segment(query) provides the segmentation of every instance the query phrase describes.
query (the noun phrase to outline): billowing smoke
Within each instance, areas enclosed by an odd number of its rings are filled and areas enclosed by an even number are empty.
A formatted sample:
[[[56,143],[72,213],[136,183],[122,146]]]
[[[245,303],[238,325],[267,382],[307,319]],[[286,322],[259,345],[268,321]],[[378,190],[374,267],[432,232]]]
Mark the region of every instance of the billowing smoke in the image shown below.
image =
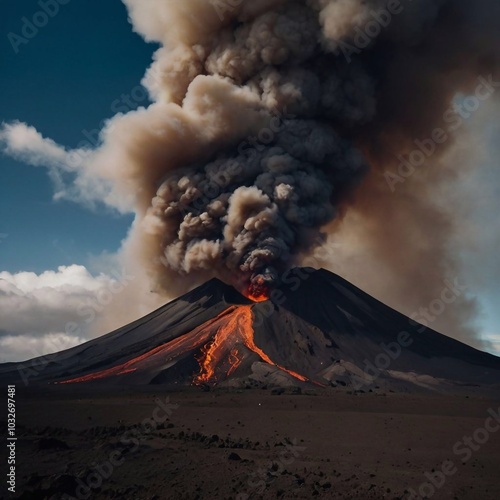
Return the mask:
[[[264,270],[268,276],[272,268],[283,270],[299,247],[307,249],[313,240],[310,229],[320,227],[335,218],[337,201],[344,191],[364,170],[364,164],[360,154],[339,138],[331,127],[314,120],[291,119],[283,121],[281,130],[273,137],[271,129],[264,129],[272,140],[270,144],[242,149],[241,153],[233,155],[221,155],[207,164],[172,172],[161,185],[144,220],[146,228],[162,237],[162,262],[167,267],[183,273],[205,270],[229,270],[234,277],[245,276],[259,281]]]
[[[441,157],[454,142],[452,134],[437,144],[424,167],[401,182],[388,182],[387,172],[397,172],[403,158],[416,149],[415,140],[431,137],[436,127],[451,128],[457,119],[448,113],[457,92],[472,93],[478,84],[478,77],[498,74],[499,34],[492,19],[500,19],[498,6],[493,1],[437,0],[390,2],[376,0],[186,1],[155,1],[125,0],[134,26],[147,39],[162,43],[144,80],[156,103],[146,110],[121,118],[110,135],[103,155],[116,144],[132,171],[116,166],[117,182],[132,190],[140,212],[130,240],[161,288],[175,294],[214,274],[233,281],[261,280],[260,274],[275,276],[321,241],[320,228],[328,227],[345,232],[362,232],[361,246],[387,268],[386,279],[395,295],[386,297],[396,304],[403,295],[407,312],[440,296],[444,277],[458,274],[448,243],[455,230],[455,218],[443,205],[439,190],[457,177],[457,166],[444,163]],[[464,330],[473,305],[461,297],[460,314],[445,312],[455,333]]]
[[[453,165],[439,165],[442,156],[453,140],[433,144],[432,158],[415,174],[391,185],[385,172],[395,172],[403,157],[415,149],[415,140],[429,138],[436,127],[442,127],[455,93],[474,91],[478,76],[498,71],[498,34],[492,18],[500,19],[494,1],[437,0],[388,2],[378,0],[184,1],[126,1],[134,27],[148,39],[162,43],[144,81],[157,103],[145,111],[122,118],[109,140],[119,145],[133,171],[120,170],[118,182],[127,182],[137,196],[140,215],[131,238],[160,287],[175,293],[215,273],[233,281],[261,280],[261,273],[274,276],[321,241],[319,230],[333,220],[338,229],[347,214],[357,214],[354,231],[364,231],[363,246],[388,266],[387,283],[399,281],[393,289],[406,294],[407,309],[439,296],[444,276],[457,273],[448,244],[455,221],[439,203],[439,189],[458,175]],[[464,329],[464,317],[454,320],[453,328]],[[462,297],[462,312],[471,310]]]
[[[161,265],[179,274],[215,272],[241,286],[243,282],[262,283],[263,276],[276,276],[290,265],[294,255],[318,243],[317,230],[338,216],[338,205],[368,169],[351,140],[340,137],[336,130],[348,129],[373,119],[376,106],[373,80],[360,63],[353,64],[329,52],[322,38],[322,6],[295,1],[257,5],[242,1],[238,8],[207,2],[188,2],[181,8],[172,2],[162,2],[163,16],[186,28],[172,36],[168,28],[161,38],[167,47],[158,51],[157,60],[148,73],[146,81],[154,96],[181,104],[184,111],[194,89],[204,82],[204,94],[197,97],[197,111],[202,117],[213,115],[212,136],[207,142],[191,136],[188,149],[196,151],[198,158],[190,163],[183,158],[164,166],[163,177],[141,223],[141,228],[155,244]],[[128,2],[135,25],[141,27],[146,13],[136,2]],[[211,27],[205,35],[197,24],[207,18]],[[248,102],[259,119],[255,128],[248,110]],[[231,137],[235,119],[244,133]],[[227,100],[222,91],[240,94],[238,100]]]

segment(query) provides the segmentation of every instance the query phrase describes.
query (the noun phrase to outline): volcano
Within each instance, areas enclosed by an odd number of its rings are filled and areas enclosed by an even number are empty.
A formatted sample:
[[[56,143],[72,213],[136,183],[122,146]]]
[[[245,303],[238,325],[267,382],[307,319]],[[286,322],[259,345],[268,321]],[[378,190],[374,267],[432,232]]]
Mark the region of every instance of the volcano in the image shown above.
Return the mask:
[[[295,268],[284,275],[267,300],[253,301],[217,279],[213,279],[142,318],[113,332],[73,348],[20,364],[10,363],[0,365],[0,378],[11,383],[25,381],[45,385],[98,384],[131,386],[160,384],[170,386],[229,386],[233,387],[284,386],[338,387],[365,390],[496,391],[500,388],[500,358],[480,351],[416,323],[370,296],[340,277],[323,269]]]

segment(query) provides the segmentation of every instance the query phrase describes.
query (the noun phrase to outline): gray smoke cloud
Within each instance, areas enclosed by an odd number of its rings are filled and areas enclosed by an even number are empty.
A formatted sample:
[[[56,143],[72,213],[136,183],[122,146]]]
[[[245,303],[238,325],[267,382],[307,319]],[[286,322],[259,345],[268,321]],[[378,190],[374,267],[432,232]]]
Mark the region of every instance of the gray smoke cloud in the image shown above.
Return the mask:
[[[498,74],[499,36],[492,18],[500,19],[499,9],[493,1],[437,0],[390,2],[378,0],[289,0],[258,2],[161,1],[148,3],[125,0],[134,28],[147,39],[162,43],[144,81],[156,103],[140,115],[123,116],[103,153],[119,140],[127,164],[132,157],[132,173],[120,168],[115,184],[133,188],[139,215],[128,243],[162,289],[174,295],[215,274],[239,286],[297,263],[320,241],[320,231],[359,232],[363,248],[382,263],[394,294],[384,297],[397,306],[402,296],[405,311],[432,301],[442,289],[443,278],[460,272],[449,244],[456,228],[453,212],[443,207],[438,188],[454,181],[458,173],[453,165],[439,165],[454,139],[438,145],[430,163],[392,194],[382,176],[383,172],[396,168],[400,157],[415,149],[414,141],[443,125],[443,117],[457,92],[472,92],[479,75]],[[442,327],[471,336],[467,321],[474,316],[474,305],[464,297],[441,318]],[[355,228],[342,225],[356,218]]]
[[[344,59],[331,54],[322,41],[323,6],[314,2],[282,1],[251,8],[249,1],[223,12],[218,26],[209,20],[220,13],[215,6],[207,13],[207,3],[189,2],[179,10],[171,1],[160,4],[170,20],[184,16],[187,10],[194,18],[178,23],[186,28],[174,36],[166,31],[160,38],[166,46],[157,52],[156,59],[145,80],[154,97],[180,103],[185,110],[187,100],[200,80],[212,87],[205,90],[203,116],[213,113],[214,94],[219,111],[212,140],[206,145],[197,141],[190,147],[201,153],[201,159],[190,164],[182,160],[170,166],[144,215],[141,228],[154,242],[161,253],[160,262],[167,270],[185,274],[214,271],[241,287],[245,281],[258,279],[261,273],[275,275],[289,266],[294,256],[318,242],[317,234],[320,228],[336,217],[339,204],[349,190],[358,183],[368,167],[350,139],[340,137],[335,129],[350,128],[368,122],[375,115],[376,105],[374,82],[360,63],[350,64]],[[258,137],[256,142],[212,146],[232,132],[233,119],[248,124],[248,111],[237,101],[230,102],[220,99],[220,85],[230,86],[246,96],[245,103],[251,102],[260,119],[259,127],[247,127]],[[149,26],[144,10],[135,2],[127,1],[135,26]],[[198,30],[198,21],[207,18],[207,35]]]
[[[284,121],[270,144],[256,148],[244,147],[241,153],[231,156],[222,155],[205,165],[184,169],[169,176],[160,187],[144,219],[144,224],[153,232],[162,235],[162,261],[165,266],[183,273],[212,269],[229,270],[233,276],[257,277],[263,270],[271,268],[282,270],[288,266],[292,256],[300,248],[306,249],[314,241],[309,228],[319,228],[336,216],[335,200],[341,195],[347,184],[352,184],[366,169],[363,159],[347,142],[339,138],[332,128],[317,121],[293,119]]]

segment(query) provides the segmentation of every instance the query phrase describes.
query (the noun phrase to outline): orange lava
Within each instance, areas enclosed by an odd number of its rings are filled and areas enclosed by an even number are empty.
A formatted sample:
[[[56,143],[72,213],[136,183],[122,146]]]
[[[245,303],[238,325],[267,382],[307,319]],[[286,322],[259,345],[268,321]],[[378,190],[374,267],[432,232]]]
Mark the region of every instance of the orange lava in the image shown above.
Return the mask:
[[[194,377],[193,384],[199,384],[214,383],[231,375],[242,364],[245,354],[244,347],[257,354],[265,362],[276,367],[301,381],[308,381],[306,377],[273,362],[266,353],[255,344],[254,338],[252,306],[248,305],[241,306],[231,306],[215,317],[189,332],[124,363],[107,369],[56,383],[63,384],[89,382],[109,377],[133,373],[142,369],[160,371],[165,367],[201,347],[201,355],[198,360],[200,367],[200,373]]]
[[[269,300],[269,295],[265,293],[262,293],[257,295],[249,293],[246,294],[247,298],[248,298],[254,302],[263,302]]]
[[[218,326],[218,323],[224,320],[225,316],[230,315],[237,307],[231,306],[214,318],[209,320],[190,332],[155,348],[143,354],[124,363],[108,369],[92,373],[79,377],[55,383],[61,384],[85,382],[102,379],[111,376],[121,375],[133,372],[140,368],[142,364],[160,357],[165,363],[173,360],[180,355],[190,350],[196,349],[210,338],[213,328]]]
[[[223,362],[228,349],[232,349],[231,353],[236,360],[231,363],[227,375],[233,372],[235,368],[234,364],[239,365],[242,361],[234,354],[235,350],[233,346],[237,344],[242,344],[255,353],[264,361],[269,364],[276,366],[281,370],[302,381],[307,381],[307,378],[293,371],[287,369],[273,362],[254,342],[253,317],[251,306],[239,306],[231,315],[228,321],[219,328],[215,336],[213,341],[205,346],[202,351],[202,357],[198,360],[201,367],[201,372],[194,380],[194,384],[206,383],[215,379],[216,370]]]
[[[230,367],[227,373],[228,376],[236,370],[241,363],[243,359],[243,357],[238,357],[239,353],[238,349],[234,348],[231,352],[229,358]]]
[[[254,302],[263,302],[269,300],[270,296],[270,291],[268,287],[263,283],[250,283],[247,287],[242,294]]]

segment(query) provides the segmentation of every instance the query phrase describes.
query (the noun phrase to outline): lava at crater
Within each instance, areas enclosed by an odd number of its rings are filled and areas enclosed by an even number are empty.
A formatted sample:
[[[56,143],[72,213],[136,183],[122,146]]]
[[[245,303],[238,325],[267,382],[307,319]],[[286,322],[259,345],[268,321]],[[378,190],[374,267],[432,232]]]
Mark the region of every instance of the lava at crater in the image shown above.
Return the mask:
[[[244,293],[245,296],[254,302],[263,302],[269,300],[270,296],[270,290],[268,286],[264,284],[262,285],[255,285],[250,283]]]
[[[255,302],[262,302],[270,299],[272,288],[278,283],[278,277],[276,271],[272,268],[268,267],[261,272],[253,275],[250,280],[244,292],[243,292],[246,297]]]

